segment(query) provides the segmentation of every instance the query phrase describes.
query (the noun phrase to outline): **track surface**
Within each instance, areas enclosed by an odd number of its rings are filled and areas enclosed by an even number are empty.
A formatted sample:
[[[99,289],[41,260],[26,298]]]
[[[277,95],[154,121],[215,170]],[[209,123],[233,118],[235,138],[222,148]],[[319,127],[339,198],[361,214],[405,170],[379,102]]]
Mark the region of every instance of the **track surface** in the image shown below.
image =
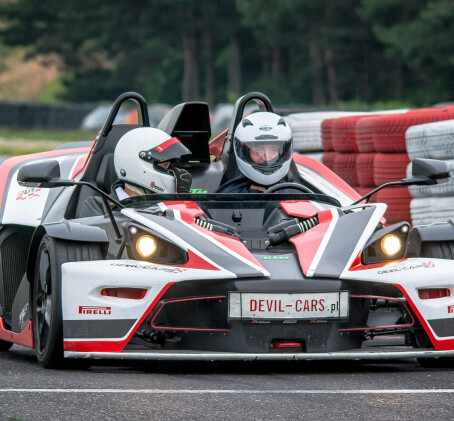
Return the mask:
[[[454,386],[452,369],[423,369],[416,361],[360,363],[354,362],[313,363],[175,363],[137,362],[120,366],[103,362],[85,369],[45,370],[37,364],[32,351],[15,345],[9,352],[0,354],[0,420],[12,419],[31,420],[205,420],[218,419],[239,420],[338,420],[367,419],[390,420],[445,420],[454,418]]]

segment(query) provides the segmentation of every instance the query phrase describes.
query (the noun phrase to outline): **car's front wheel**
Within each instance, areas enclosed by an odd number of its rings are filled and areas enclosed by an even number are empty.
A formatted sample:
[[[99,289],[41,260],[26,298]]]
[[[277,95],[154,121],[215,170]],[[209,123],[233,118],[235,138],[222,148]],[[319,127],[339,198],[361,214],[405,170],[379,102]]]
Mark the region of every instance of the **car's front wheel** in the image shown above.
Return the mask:
[[[435,242],[427,242],[423,243],[421,250],[421,257],[427,257],[445,259],[454,259],[454,241],[437,241]]]
[[[421,250],[421,257],[437,258],[444,259],[454,259],[454,242],[450,241],[438,241],[434,242],[429,242],[423,243]],[[421,365],[425,367],[429,367],[433,368],[440,367],[454,367],[454,358],[445,357],[445,358],[432,359],[430,358],[419,358],[418,360]],[[424,334],[425,338],[424,344],[419,347],[431,347],[430,339]]]
[[[62,365],[63,359],[63,331],[61,285],[61,267],[63,263],[102,259],[100,247],[96,244],[86,243],[75,243],[60,240],[44,235],[39,246],[36,263],[32,294],[32,312],[33,332],[36,356],[41,365],[46,368],[58,367]]]

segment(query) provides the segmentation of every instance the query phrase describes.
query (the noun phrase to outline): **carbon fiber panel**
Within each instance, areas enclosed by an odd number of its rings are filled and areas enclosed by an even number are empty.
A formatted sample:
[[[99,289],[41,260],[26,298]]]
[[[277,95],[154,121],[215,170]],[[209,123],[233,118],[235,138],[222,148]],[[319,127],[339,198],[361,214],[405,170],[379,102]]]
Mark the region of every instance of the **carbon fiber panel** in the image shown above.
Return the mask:
[[[5,231],[3,239],[0,246],[0,267],[3,292],[3,300],[2,305],[5,312],[11,312],[14,297],[19,287],[21,281],[25,273],[29,247],[32,235],[32,230],[22,229],[17,228],[12,231],[11,230]]]

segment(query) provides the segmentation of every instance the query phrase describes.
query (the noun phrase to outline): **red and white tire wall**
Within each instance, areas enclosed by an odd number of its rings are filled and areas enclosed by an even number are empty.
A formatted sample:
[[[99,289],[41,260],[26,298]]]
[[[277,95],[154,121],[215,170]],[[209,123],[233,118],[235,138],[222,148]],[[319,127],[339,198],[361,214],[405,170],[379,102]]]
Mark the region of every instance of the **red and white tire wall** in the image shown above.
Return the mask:
[[[362,195],[385,183],[395,181],[406,177],[407,167],[410,161],[405,134],[410,127],[430,122],[454,119],[454,106],[446,107],[397,111],[362,114],[326,119],[321,122],[322,145],[325,152],[322,157],[322,162],[335,172]],[[371,202],[383,202],[389,204],[385,217],[388,224],[404,220],[412,220],[413,213],[410,213],[410,204],[412,197],[408,188],[403,186],[398,186],[385,189],[372,196]],[[442,152],[437,149],[435,154],[448,154],[447,150]],[[454,143],[454,125],[452,125],[452,143]],[[454,148],[450,147],[452,154],[451,158],[454,159]],[[415,148],[425,149],[419,145]],[[454,200],[454,185],[453,190],[453,202]]]
[[[454,120],[447,120],[419,125],[409,128],[406,133],[406,141],[408,153],[411,159],[420,158],[439,159],[445,161],[449,170],[454,172]],[[410,186],[411,200],[410,210],[413,224],[427,224],[435,222],[444,221],[454,217],[454,179],[450,179],[447,183],[439,184],[431,186]],[[411,175],[411,163],[407,169],[407,174]]]
[[[295,153],[301,153],[305,155],[321,161],[323,153],[322,140],[322,129],[321,125],[324,120],[328,119],[353,114],[350,112],[326,111],[324,112],[304,112],[291,114],[285,117],[286,122],[288,123],[292,131],[293,139],[293,148]]]

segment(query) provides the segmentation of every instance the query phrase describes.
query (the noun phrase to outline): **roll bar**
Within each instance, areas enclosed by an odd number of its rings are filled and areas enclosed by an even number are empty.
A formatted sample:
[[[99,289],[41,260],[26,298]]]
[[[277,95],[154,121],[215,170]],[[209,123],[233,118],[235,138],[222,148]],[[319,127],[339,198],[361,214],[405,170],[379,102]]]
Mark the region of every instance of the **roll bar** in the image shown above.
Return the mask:
[[[146,101],[144,97],[138,93],[134,92],[125,92],[118,97],[113,104],[112,108],[106,121],[103,127],[101,132],[104,137],[109,133],[112,128],[115,119],[121,106],[125,101],[130,100],[136,103],[144,127],[150,127],[150,123],[149,118],[147,105]]]
[[[269,98],[264,94],[260,92],[251,92],[246,94],[241,97],[236,101],[230,122],[224,145],[224,152],[230,152],[233,135],[236,128],[242,119],[244,111],[246,105],[249,101],[254,100],[259,106],[260,110],[265,110],[269,112],[274,112],[274,109]]]

